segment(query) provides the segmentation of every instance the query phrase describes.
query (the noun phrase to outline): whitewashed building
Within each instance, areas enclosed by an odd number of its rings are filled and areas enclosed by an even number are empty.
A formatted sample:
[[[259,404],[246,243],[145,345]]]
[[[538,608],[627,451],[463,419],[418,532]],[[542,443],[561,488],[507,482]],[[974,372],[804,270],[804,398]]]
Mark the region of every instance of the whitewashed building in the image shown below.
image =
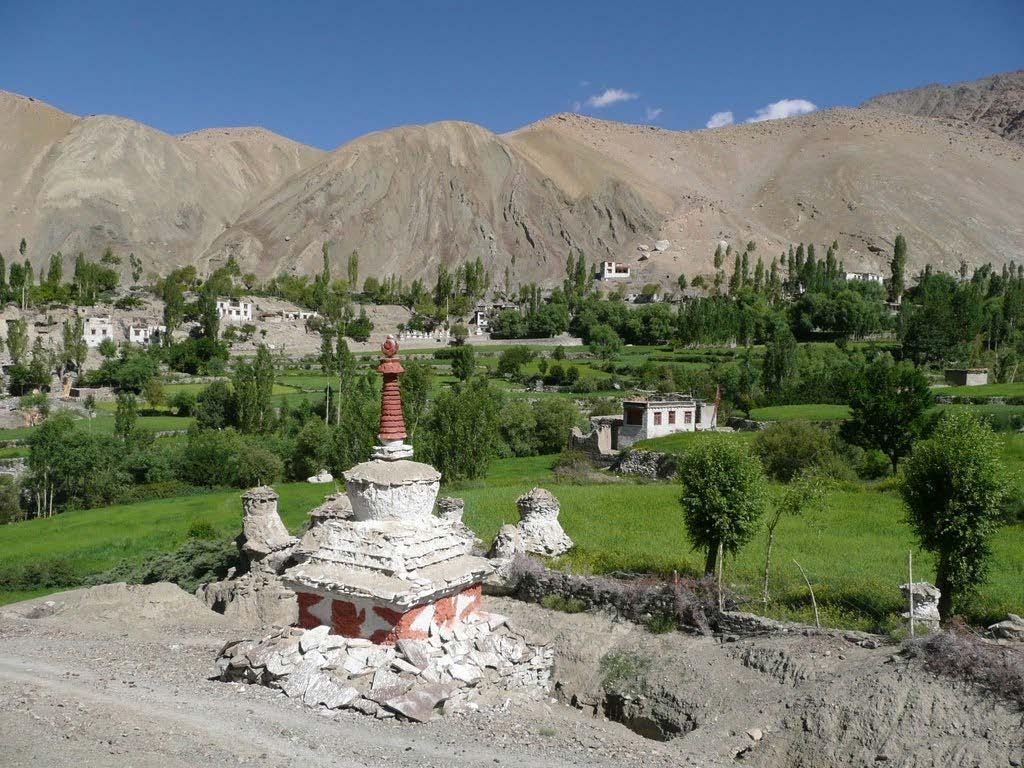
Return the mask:
[[[216,305],[218,315],[221,320],[233,323],[251,323],[253,320],[253,311],[254,307],[253,302],[245,299],[223,298],[218,298]]]
[[[682,395],[670,395],[662,399],[638,399],[624,401],[622,422],[619,428],[616,443],[619,448],[626,447],[637,441],[659,437],[680,432],[688,432],[710,430],[717,427],[717,403]]]
[[[884,280],[881,274],[869,272],[845,272],[845,279],[848,281],[871,282],[880,285],[884,285]]]
[[[159,342],[166,332],[166,326],[160,325],[150,325],[144,322],[132,322],[128,328],[128,341],[133,344],[146,345]]]
[[[628,279],[630,276],[630,269],[628,265],[612,261],[605,261],[601,263],[598,278],[602,280],[611,280]]]
[[[93,348],[97,347],[106,339],[114,340],[114,325],[110,317],[87,317],[84,323],[84,338],[88,347]]]

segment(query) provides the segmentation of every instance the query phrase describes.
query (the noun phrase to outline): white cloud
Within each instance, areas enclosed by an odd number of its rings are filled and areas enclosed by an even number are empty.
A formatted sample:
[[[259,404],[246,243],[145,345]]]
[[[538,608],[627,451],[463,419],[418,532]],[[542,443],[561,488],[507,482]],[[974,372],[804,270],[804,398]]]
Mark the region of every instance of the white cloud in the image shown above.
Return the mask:
[[[595,108],[603,108],[616,103],[633,100],[638,98],[638,94],[629,92],[616,88],[610,88],[601,93],[593,95],[586,100],[586,105]]]
[[[747,123],[786,118],[809,113],[817,109],[816,104],[804,99],[782,99],[757,110],[756,114],[746,120]]]
[[[646,110],[646,118],[648,121],[652,121],[656,120],[660,116],[664,109],[657,107],[658,108],[647,106],[645,112]]]
[[[706,128],[717,128],[726,126],[734,123],[734,115],[732,111],[721,111],[713,114],[706,123]]]

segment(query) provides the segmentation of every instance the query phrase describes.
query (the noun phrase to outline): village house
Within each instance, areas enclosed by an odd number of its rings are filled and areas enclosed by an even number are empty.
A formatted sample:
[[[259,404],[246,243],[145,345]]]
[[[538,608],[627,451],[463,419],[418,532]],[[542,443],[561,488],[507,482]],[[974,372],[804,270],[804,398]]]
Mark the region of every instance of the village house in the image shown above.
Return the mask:
[[[628,279],[630,276],[630,266],[612,261],[603,261],[596,277],[601,280],[607,280]]]
[[[513,302],[501,301],[497,301],[492,303],[478,303],[474,309],[471,325],[475,327],[475,335],[482,335],[488,332],[489,321],[499,313],[507,309],[517,309],[517,305]]]
[[[111,318],[109,317],[90,317],[85,319],[84,326],[84,338],[87,346],[91,348],[99,347],[102,342],[106,339],[114,340],[114,326]]]
[[[219,319],[234,323],[251,323],[253,320],[253,302],[245,299],[225,298],[217,298],[216,307]]]
[[[572,447],[596,457],[610,455],[641,440],[683,432],[705,431],[717,428],[718,400],[710,402],[687,395],[674,393],[666,395],[622,401],[623,414],[590,417],[591,433],[584,434],[577,428],[573,429],[571,439]]]
[[[151,325],[143,321],[133,321],[128,328],[128,341],[133,344],[146,345],[159,342],[166,332],[166,326],[160,325]]]
[[[848,281],[871,282],[881,285],[885,284],[882,274],[867,272],[845,272],[845,279]]]

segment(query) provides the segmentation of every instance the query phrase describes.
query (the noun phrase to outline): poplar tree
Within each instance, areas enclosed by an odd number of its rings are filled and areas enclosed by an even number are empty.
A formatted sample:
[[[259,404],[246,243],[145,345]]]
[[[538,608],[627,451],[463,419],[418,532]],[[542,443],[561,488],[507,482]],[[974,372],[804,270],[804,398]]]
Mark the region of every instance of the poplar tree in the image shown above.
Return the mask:
[[[889,294],[891,302],[899,302],[905,289],[905,274],[907,250],[906,242],[902,234],[897,234],[895,239],[893,255],[890,265],[891,271],[891,276],[889,290]]]

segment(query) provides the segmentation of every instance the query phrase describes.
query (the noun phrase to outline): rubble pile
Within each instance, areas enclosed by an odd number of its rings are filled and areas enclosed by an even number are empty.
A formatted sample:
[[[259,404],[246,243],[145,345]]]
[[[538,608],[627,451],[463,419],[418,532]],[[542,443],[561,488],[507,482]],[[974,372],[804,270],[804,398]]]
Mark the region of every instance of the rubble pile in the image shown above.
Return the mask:
[[[444,713],[476,709],[484,695],[498,691],[534,698],[544,695],[550,685],[553,649],[529,643],[499,615],[477,610],[470,619],[451,628],[436,628],[426,640],[399,639],[395,645],[376,644],[364,638],[350,638],[330,633],[326,625],[308,629],[293,627],[279,628],[259,640],[240,640],[225,645],[216,662],[219,677],[226,681],[243,681],[275,688],[309,706],[330,709],[352,709],[381,718],[397,718],[422,722],[435,717],[443,706]]]

